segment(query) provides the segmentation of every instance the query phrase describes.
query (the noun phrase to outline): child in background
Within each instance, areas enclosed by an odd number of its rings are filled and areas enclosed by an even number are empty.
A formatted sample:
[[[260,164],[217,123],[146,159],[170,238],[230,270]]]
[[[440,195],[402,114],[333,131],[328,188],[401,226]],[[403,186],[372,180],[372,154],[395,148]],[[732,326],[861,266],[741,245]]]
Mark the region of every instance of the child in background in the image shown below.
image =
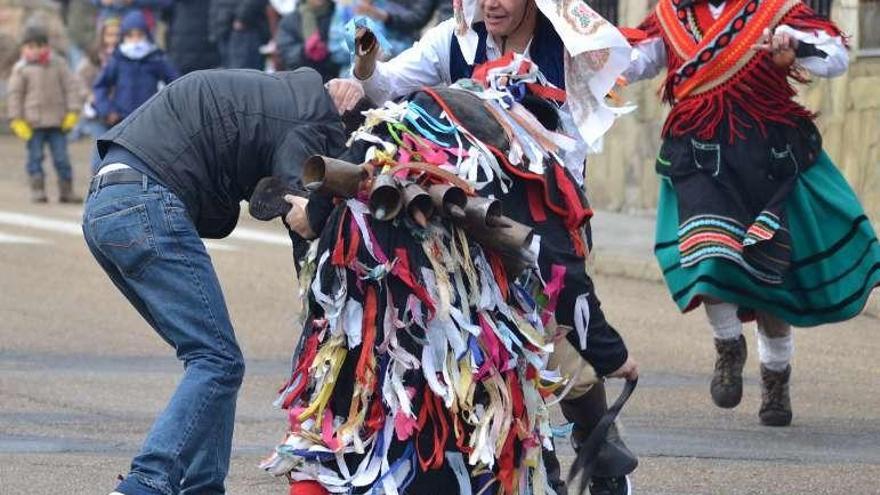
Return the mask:
[[[28,157],[26,167],[30,182],[31,201],[44,204],[48,200],[45,190],[45,178],[42,166],[45,144],[49,144],[59,183],[60,203],[78,203],[83,201],[73,193],[72,180],[72,169],[67,150],[66,133],[76,125],[78,117],[77,113],[81,104],[79,87],[65,60],[53,54],[49,46],[47,30],[40,25],[26,26],[22,41],[21,58],[14,66],[8,84],[8,109],[11,129],[16,136],[27,142]]]
[[[180,76],[163,51],[154,44],[143,14],[138,11],[131,11],[123,19],[121,25],[122,40],[99,75],[93,87],[94,93],[94,106],[97,115],[109,128],[121,121],[157,92],[159,88],[159,83],[168,83]]]
[[[77,140],[86,135],[96,139],[108,129],[102,120],[98,118],[94,106],[94,96],[92,88],[100,72],[107,64],[120,40],[120,17],[106,17],[99,20],[97,40],[95,44],[80,61],[75,70],[78,79],[82,90],[81,97],[84,102],[82,113],[82,118],[70,135],[70,141]],[[96,148],[92,157],[92,166],[93,172],[100,159]]]

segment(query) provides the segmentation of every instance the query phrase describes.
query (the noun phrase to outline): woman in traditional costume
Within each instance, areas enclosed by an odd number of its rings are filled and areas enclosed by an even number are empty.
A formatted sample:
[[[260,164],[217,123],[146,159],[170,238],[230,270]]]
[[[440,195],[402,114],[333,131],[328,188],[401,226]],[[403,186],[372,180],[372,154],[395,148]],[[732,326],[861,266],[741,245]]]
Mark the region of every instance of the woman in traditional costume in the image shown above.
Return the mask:
[[[789,390],[793,345],[791,325],[806,327],[850,319],[861,312],[872,289],[880,282],[880,244],[854,193],[822,148],[821,136],[813,122],[815,115],[795,100],[796,92],[790,80],[805,81],[807,74],[830,78],[845,72],[848,61],[844,38],[838,28],[799,0],[661,0],[633,36],[638,55],[624,77],[631,81],[652,77],[667,68],[662,98],[673,107],[665,123],[656,168],[661,177],[655,252],[673,299],[682,311],[689,311],[703,303],[713,330],[717,354],[710,394],[718,407],[736,407],[742,398],[742,372],[747,353],[741,322],[756,319],[762,385],[761,424],[773,426],[788,426],[792,418]]]

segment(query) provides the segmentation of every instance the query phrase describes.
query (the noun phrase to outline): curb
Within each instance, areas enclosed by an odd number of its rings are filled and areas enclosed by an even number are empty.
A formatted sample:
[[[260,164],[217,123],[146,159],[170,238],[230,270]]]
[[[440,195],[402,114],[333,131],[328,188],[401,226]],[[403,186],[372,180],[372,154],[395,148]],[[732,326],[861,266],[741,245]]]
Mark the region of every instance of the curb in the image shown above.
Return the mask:
[[[589,269],[592,274],[638,280],[655,283],[663,283],[663,277],[656,262],[653,258],[647,259],[634,256],[624,256],[600,249],[590,254]],[[869,298],[863,314],[880,320],[880,288],[877,288]]]

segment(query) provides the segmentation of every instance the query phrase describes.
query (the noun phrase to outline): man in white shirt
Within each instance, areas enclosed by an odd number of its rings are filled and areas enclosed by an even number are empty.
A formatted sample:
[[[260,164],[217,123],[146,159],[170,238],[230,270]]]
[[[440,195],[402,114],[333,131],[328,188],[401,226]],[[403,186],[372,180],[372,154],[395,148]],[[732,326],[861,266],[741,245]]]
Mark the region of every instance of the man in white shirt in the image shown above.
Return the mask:
[[[376,52],[358,53],[353,66],[354,79],[332,81],[327,85],[341,112],[352,108],[364,95],[378,104],[407,95],[426,86],[447,85],[471,76],[475,66],[498,59],[508,52],[519,53],[536,63],[549,86],[562,90],[571,82],[580,83],[570,72],[579,66],[566,63],[566,46],[557,29],[558,23],[573,21],[545,13],[534,0],[484,0],[479,3],[479,13],[470,17],[483,19],[467,25],[461,14],[430,29],[413,47],[387,62],[376,62]],[[596,339],[596,345],[587,344],[594,354],[578,351],[564,341],[558,345],[565,348],[566,358],[555,361],[576,369],[588,363],[597,373],[580,373],[585,381],[596,376],[636,379],[639,369],[626,351],[621,336],[605,321],[589,275],[579,271],[577,275],[585,283],[572,285],[569,290],[589,289],[590,305],[586,318],[589,322],[589,339]],[[629,493],[630,485],[626,475],[636,468],[637,462],[613,428],[599,456],[589,488],[594,495],[613,495]],[[576,442],[584,441],[607,408],[604,386],[601,381],[590,389],[589,383],[577,384],[561,403],[564,415],[575,424]],[[605,69],[600,65],[594,70],[602,75],[595,80],[613,80],[629,61],[628,46],[617,46]],[[588,90],[577,84],[579,102],[594,100],[593,109],[598,121],[603,108],[591,91],[595,91],[603,97],[610,87]],[[587,8],[582,16],[595,24],[590,29],[607,29],[620,36],[606,21]],[[591,135],[580,131],[588,125],[579,125],[583,119],[571,128],[572,134],[583,143]],[[568,316],[558,319],[561,326],[573,327],[571,307],[561,311]],[[599,349],[616,341],[621,351],[600,356]],[[583,154],[576,170],[568,169],[579,183],[583,180]],[[558,463],[555,473],[549,473],[550,479],[558,481]],[[609,126],[613,117],[594,127]],[[616,62],[621,56],[627,63],[622,65]],[[569,104],[559,110],[567,114]],[[585,69],[580,73],[597,75]],[[590,238],[588,222],[585,235]],[[552,242],[549,235],[542,242]],[[564,231],[559,237],[569,237]]]

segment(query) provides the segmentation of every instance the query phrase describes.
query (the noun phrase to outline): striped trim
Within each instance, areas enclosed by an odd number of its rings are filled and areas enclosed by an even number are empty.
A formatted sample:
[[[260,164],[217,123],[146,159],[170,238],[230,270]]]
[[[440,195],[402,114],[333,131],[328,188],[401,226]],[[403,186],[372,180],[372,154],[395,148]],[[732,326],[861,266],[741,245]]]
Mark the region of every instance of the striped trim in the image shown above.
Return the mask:
[[[742,239],[747,236],[745,230],[740,223],[726,217],[711,215],[701,215],[693,217],[680,226],[678,233],[679,237],[678,246],[680,254],[680,263],[682,267],[690,267],[710,258],[719,257],[727,259],[742,267],[748,274],[766,283],[779,284],[783,281],[781,274],[763,270],[748,262],[743,255],[744,244]],[[773,236],[770,232],[768,239]]]
[[[746,231],[742,224],[728,217],[724,217],[715,215],[699,215],[690,218],[680,226],[678,232],[679,238],[687,236],[690,231],[696,228],[708,226],[719,227],[741,237],[745,235]]]
[[[850,266],[843,270],[837,275],[812,286],[793,285],[785,290],[795,292],[808,292],[818,290],[840,281],[863,265],[866,258],[876,244],[880,243],[876,237],[871,237]],[[852,239],[861,223],[868,220],[865,216],[860,216],[854,222],[852,230],[832,245],[829,249],[803,260],[792,263],[788,273],[792,273],[809,265],[817,262],[834,254]],[[655,244],[655,253],[677,246],[678,241],[666,241]],[[683,267],[679,261],[666,266],[660,266],[664,276]],[[775,285],[753,276],[749,273],[754,283]],[[687,291],[693,283],[675,294],[680,294]],[[869,271],[874,271],[878,268],[876,262]]]
[[[749,264],[743,257],[741,253],[724,247],[714,246],[708,246],[695,251],[686,256],[682,256],[680,266],[686,268],[693,266],[704,260],[714,258],[724,258],[737,264],[751,276],[767,284],[780,285],[783,281],[782,277],[778,275],[762,271]]]
[[[749,228],[743,242],[744,246],[750,246],[763,241],[767,241],[773,238],[776,233],[780,228],[780,222],[778,216],[772,213],[765,211],[760,214]]]

